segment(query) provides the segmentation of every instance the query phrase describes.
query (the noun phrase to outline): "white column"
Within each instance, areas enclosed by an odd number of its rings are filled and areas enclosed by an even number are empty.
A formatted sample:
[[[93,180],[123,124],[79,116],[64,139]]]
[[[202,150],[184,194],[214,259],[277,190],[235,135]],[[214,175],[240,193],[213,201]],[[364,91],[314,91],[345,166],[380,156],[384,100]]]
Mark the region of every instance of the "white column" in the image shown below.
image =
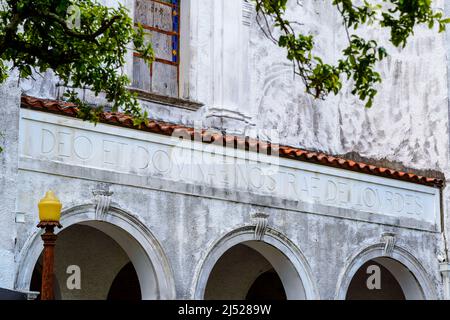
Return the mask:
[[[19,133],[20,101],[20,89],[17,84],[18,80],[16,72],[11,72],[9,78],[0,87],[0,96],[2,99],[2,107],[0,119],[0,145],[4,150],[0,153],[0,162],[2,165],[0,172],[0,279],[0,288],[14,289],[14,278],[16,273],[14,257],[16,247],[15,240],[17,235],[16,210],[18,175],[18,151]]]
[[[210,125],[216,127],[233,131],[241,131],[249,125],[251,119],[247,112],[249,97],[248,47],[249,41],[249,24],[244,18],[244,9],[249,10],[249,5],[247,1],[243,0],[215,0],[213,7],[212,54],[213,92],[213,100],[212,104],[208,109],[207,118]]]
[[[450,244],[448,240],[449,240],[449,232],[448,217],[450,213],[448,210],[450,209],[449,203],[448,196],[449,189],[448,187],[443,190],[444,203],[443,210],[443,224],[444,236],[443,238],[446,243],[444,244],[446,249],[446,259],[448,259],[447,249]],[[441,262],[439,265],[439,270],[442,276],[444,295],[444,300],[450,300],[450,262]],[[448,107],[449,112],[450,110],[450,29],[447,24],[446,36],[447,54],[447,66],[448,70],[447,74],[448,98],[447,96]],[[450,14],[450,1],[444,1],[444,15],[448,17]],[[450,112],[449,113],[449,123],[450,121]],[[450,138],[450,134],[448,137]]]
[[[450,121],[450,25],[447,25],[446,32],[446,36],[447,56],[447,79],[448,95],[447,102],[448,100],[449,112],[449,123]],[[444,14],[446,17],[450,17],[450,1],[444,1]],[[450,139],[450,134],[449,137]]]

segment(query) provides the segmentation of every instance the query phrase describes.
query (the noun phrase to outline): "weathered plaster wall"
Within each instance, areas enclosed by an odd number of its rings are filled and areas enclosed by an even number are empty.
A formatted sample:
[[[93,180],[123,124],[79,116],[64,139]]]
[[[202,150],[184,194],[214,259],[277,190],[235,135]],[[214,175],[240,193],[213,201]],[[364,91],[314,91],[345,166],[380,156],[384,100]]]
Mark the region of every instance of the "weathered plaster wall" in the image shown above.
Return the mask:
[[[304,94],[299,79],[293,78],[291,67],[286,61],[284,52],[264,38],[257,26],[252,24],[250,45],[249,104],[241,106],[243,112],[250,114],[257,129],[274,128],[279,130],[282,143],[339,154],[355,152],[365,157],[400,162],[404,166],[420,169],[448,171],[448,99],[446,50],[444,36],[423,30],[417,31],[415,39],[402,51],[391,50],[391,57],[380,67],[384,80],[373,108],[367,111],[358,100],[344,91],[336,97],[330,96],[326,101],[315,101]],[[425,268],[434,287],[440,289],[437,254],[441,249],[441,234],[359,221],[298,212],[216,199],[212,190],[209,197],[189,195],[191,189],[180,184],[178,193],[138,188],[127,185],[127,178],[124,174],[120,183],[111,185],[113,200],[120,207],[140,216],[159,241],[169,259],[175,278],[177,298],[193,298],[196,271],[213,243],[232,230],[251,223],[250,213],[256,210],[268,213],[270,226],[280,231],[302,250],[311,267],[321,298],[328,299],[334,298],[337,282],[350,257],[368,245],[379,242],[382,232],[393,231],[397,233],[399,246],[407,248]],[[20,93],[13,80],[0,89],[4,107],[0,121],[0,131],[5,133],[3,140],[6,151],[0,154],[2,164],[0,198],[2,205],[0,212],[0,224],[14,228],[0,228],[0,286],[12,287],[16,269],[12,252],[15,248],[16,259],[29,236],[34,232],[37,221],[36,203],[47,189],[62,190],[58,194],[66,208],[92,201],[92,190],[102,188],[110,174],[89,169],[83,170],[84,179],[78,179],[21,170],[17,178],[17,148]],[[213,75],[212,1],[191,0],[191,20],[189,84],[189,98],[205,103],[205,107],[196,112],[146,103],[153,117],[188,124],[204,119],[214,102]],[[334,59],[336,50],[343,43],[343,35],[335,14],[325,1],[307,1],[303,8],[307,13],[305,26],[319,33],[318,50],[329,59]],[[57,94],[54,77],[49,73],[41,80],[22,82],[21,87],[25,94],[54,99]],[[25,223],[14,224],[15,211],[24,213]],[[238,122],[227,122],[229,126],[239,126]],[[18,230],[16,247],[14,241],[16,226]],[[443,0],[435,2],[438,7],[443,5]]]
[[[15,266],[14,257],[16,230],[15,221],[17,186],[18,151],[19,101],[19,90],[17,86],[17,78],[13,73],[9,80],[0,87],[1,116],[0,117],[0,145],[3,150],[0,154],[0,225],[4,227],[0,227],[0,287],[12,288],[14,281],[14,274]]]
[[[251,39],[253,69],[253,102],[257,111],[257,127],[278,129],[282,140],[289,144],[325,151],[334,154],[342,154],[354,152],[369,158],[379,159],[386,158],[391,161],[398,161],[406,166],[424,169],[444,170],[447,166],[448,143],[447,138],[447,97],[445,36],[419,27],[415,36],[402,51],[387,45],[391,56],[378,67],[384,81],[379,87],[379,93],[372,108],[366,110],[360,101],[349,93],[348,87],[336,96],[331,95],[324,101],[314,100],[304,94],[300,79],[293,78],[291,65],[284,58],[284,51],[267,42],[255,24]],[[308,14],[302,14],[306,28],[316,35],[317,51],[328,61],[335,60],[340,49],[346,44],[345,33],[339,22],[336,10],[332,8],[329,1],[302,1],[304,10]],[[371,30],[368,34],[380,39],[379,30]],[[436,7],[443,7],[443,1],[434,1]]]
[[[448,234],[450,229],[449,219],[450,209],[450,191],[448,181],[448,174],[450,169],[448,167],[445,171],[447,179],[446,178],[447,183],[442,193],[443,219],[443,235],[442,233],[444,247],[441,250],[441,260],[449,261],[449,253],[448,249],[450,245]],[[450,45],[450,29],[447,27],[446,34],[446,44],[445,48],[446,50],[447,66],[446,70],[447,86],[447,109],[450,110]],[[450,16],[450,2],[446,1],[444,5],[444,9],[446,16]],[[450,145],[450,140],[449,138],[450,132],[447,132],[447,136],[443,136],[449,141],[447,144]],[[450,119],[450,114],[448,114],[448,119]],[[450,153],[447,153],[447,157],[449,157]]]

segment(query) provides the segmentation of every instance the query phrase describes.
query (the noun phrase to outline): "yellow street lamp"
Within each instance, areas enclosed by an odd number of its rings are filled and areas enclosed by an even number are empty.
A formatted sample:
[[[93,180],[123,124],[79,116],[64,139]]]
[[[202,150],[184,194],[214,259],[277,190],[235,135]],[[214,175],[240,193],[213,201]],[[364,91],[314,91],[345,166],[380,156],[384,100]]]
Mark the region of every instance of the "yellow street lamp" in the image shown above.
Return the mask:
[[[57,240],[57,236],[54,232],[55,227],[61,228],[60,219],[62,204],[56,196],[53,191],[48,191],[45,196],[38,204],[40,223],[36,226],[46,230],[41,236],[43,240],[44,244],[42,276],[41,300],[53,300],[54,298],[53,284],[54,270],[54,248]]]
[[[56,222],[59,224],[60,217],[62,206],[61,202],[59,200],[56,196],[53,191],[48,191],[45,196],[38,204],[39,212],[39,216],[40,222]]]

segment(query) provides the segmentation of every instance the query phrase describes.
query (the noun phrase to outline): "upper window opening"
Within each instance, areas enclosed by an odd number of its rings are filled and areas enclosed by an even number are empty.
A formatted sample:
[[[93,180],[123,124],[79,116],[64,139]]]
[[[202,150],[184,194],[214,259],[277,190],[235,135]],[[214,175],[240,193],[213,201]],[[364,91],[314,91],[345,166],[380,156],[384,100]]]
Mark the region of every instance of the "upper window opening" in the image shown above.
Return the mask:
[[[134,54],[133,61],[133,86],[140,89],[172,97],[178,97],[179,93],[179,64],[180,22],[180,0],[137,0],[135,10],[135,24],[140,23],[148,34],[146,37],[152,44],[155,55],[155,61],[149,66],[140,58],[138,54]]]

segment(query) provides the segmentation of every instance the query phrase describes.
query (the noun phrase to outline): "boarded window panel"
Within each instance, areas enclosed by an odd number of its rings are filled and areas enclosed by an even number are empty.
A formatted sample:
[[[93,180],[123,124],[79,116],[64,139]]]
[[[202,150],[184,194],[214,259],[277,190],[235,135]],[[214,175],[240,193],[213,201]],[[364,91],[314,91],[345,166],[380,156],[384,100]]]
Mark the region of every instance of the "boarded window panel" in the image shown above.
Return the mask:
[[[170,6],[154,2],[153,23],[153,27],[166,31],[173,31],[172,11],[172,7]]]
[[[146,64],[144,60],[138,57],[134,57],[133,62],[133,86],[140,89],[148,91],[152,90],[151,89],[151,75],[149,66]]]
[[[152,87],[152,91],[163,95],[174,96],[178,96],[178,91],[177,76],[178,70],[177,66],[162,63],[154,61],[153,66],[153,72]]]
[[[153,17],[154,5],[152,1],[144,0],[137,0],[136,2],[135,15],[135,21],[136,23],[140,23],[144,25],[152,26],[154,24]]]
[[[155,55],[155,57],[169,61],[172,61],[172,54],[173,56],[172,47],[172,36],[157,32],[151,32],[151,41]]]
[[[135,59],[134,64],[134,73],[133,86],[144,90],[148,90],[163,95],[178,97],[179,40],[179,0],[136,0],[135,19],[135,23],[141,23],[145,30],[145,41],[151,43],[155,54],[156,61],[152,64],[151,68],[145,66],[144,62]],[[148,74],[144,74],[147,69]]]

